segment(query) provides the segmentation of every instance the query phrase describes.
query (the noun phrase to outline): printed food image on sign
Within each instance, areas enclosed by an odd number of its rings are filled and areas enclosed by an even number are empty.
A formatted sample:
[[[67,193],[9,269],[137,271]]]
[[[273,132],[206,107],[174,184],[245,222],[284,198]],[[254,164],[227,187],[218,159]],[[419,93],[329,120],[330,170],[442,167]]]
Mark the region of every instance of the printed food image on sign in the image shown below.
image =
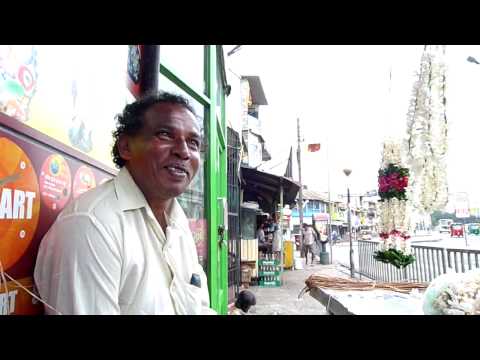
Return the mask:
[[[28,118],[28,113],[31,100],[35,92],[36,87],[37,73],[37,52],[35,46],[19,45],[14,46],[10,45],[0,45],[0,111],[21,121],[26,121]]]
[[[69,199],[71,194],[71,173],[67,162],[60,154],[51,154],[44,162],[41,169],[40,178],[40,191],[43,202],[49,209],[56,210],[61,210],[65,206]]]
[[[93,142],[92,137],[93,135],[92,122],[87,120],[89,119],[85,116],[85,112],[82,113],[78,105],[77,96],[78,98],[77,82],[73,79],[71,92],[72,98],[73,111],[72,122],[70,125],[68,132],[69,138],[73,146],[87,153],[91,151],[93,147]]]
[[[73,189],[73,195],[75,199],[80,195],[96,186],[96,181],[95,176],[93,172],[88,166],[82,165],[77,171],[74,178]]]
[[[199,258],[199,262],[202,266],[202,267],[206,268],[207,264],[207,259],[208,255],[207,250],[208,250],[206,240],[207,242],[207,224],[205,219],[189,219],[189,226],[193,236],[197,251],[197,254]]]
[[[39,188],[36,173],[29,158],[19,146],[5,137],[0,137],[0,154],[8,154],[8,156],[0,156],[0,260],[2,264],[5,272],[19,260],[28,248],[33,237],[38,224],[40,208]]]

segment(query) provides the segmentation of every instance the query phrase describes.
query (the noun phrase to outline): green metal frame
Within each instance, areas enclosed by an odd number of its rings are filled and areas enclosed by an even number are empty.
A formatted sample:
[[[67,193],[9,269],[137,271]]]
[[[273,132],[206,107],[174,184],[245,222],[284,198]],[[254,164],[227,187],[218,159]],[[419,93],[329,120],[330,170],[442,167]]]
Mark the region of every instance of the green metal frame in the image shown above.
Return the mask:
[[[227,131],[225,95],[225,90],[221,81],[217,81],[217,86],[219,86],[221,90],[221,115],[220,124],[217,123],[217,134],[220,145],[222,148],[222,154],[219,159],[220,165],[220,172],[221,176],[219,178],[220,182],[219,191],[221,197],[225,198],[227,219],[226,220],[228,224],[228,206],[227,199],[228,179],[227,172],[228,174],[227,155]],[[227,314],[228,310],[228,231],[225,230],[223,247],[220,252],[220,263],[221,281],[222,289],[219,295],[220,309],[220,313]],[[219,59],[217,55],[215,59]]]
[[[227,166],[225,93],[223,88],[220,84],[221,119],[217,119],[217,88],[220,82],[217,78],[218,56],[216,45],[206,45],[204,55],[204,77],[206,85],[206,94],[201,93],[189,86],[187,82],[165,66],[160,63],[160,71],[163,75],[205,106],[205,136],[208,146],[205,156],[205,183],[204,195],[205,213],[208,225],[208,269],[207,273],[211,307],[220,314],[226,314],[228,305],[228,259],[227,254],[228,234],[225,230],[222,242],[218,233],[219,226],[223,224],[223,209],[221,199],[227,197]]]
[[[216,110],[218,81],[217,76],[217,48],[213,44],[206,47],[206,73],[207,95],[210,101],[207,113],[207,120],[208,152],[206,166],[206,209],[208,222],[209,244],[209,288],[211,296],[211,307],[221,314],[226,314],[227,310],[228,292],[227,239],[228,234],[225,230],[222,240],[218,234],[219,225],[223,225],[223,211],[221,199],[227,197],[227,159],[225,139],[225,101],[222,88],[221,95],[221,119],[217,119],[217,114]]]

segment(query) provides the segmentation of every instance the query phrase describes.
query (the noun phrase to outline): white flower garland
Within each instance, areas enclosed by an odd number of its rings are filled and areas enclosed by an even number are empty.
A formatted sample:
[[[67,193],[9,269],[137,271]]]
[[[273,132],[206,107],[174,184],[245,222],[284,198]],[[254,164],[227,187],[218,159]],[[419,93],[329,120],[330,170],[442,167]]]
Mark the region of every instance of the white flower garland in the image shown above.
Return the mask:
[[[431,282],[424,295],[424,300],[423,309],[425,314],[430,315],[480,315],[480,270],[474,270],[464,273],[450,273],[442,274]]]
[[[411,250],[410,241],[403,238],[400,234],[408,234],[410,220],[408,215],[409,211],[407,201],[394,198],[380,201],[378,205],[380,215],[379,222],[380,233],[385,233],[390,235],[385,240],[384,238],[379,250],[384,251],[393,248],[406,254],[410,254]],[[391,164],[401,167],[405,167],[402,160],[401,147],[399,143],[393,140],[386,140],[383,146],[383,153],[381,167],[386,168]]]
[[[411,174],[411,180],[407,196],[415,209],[427,213],[444,208],[448,200],[448,189],[446,171],[446,159],[448,130],[447,126],[445,90],[446,86],[446,68],[444,60],[445,46],[426,46],[422,56],[418,79],[414,84],[412,97],[407,115],[407,137],[404,143],[408,159],[407,163]]]

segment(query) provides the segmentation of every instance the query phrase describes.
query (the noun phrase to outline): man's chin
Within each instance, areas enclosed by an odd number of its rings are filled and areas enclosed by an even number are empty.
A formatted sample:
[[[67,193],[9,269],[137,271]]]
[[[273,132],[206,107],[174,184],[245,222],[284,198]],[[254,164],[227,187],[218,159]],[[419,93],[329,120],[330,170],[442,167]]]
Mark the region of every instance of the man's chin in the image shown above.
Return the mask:
[[[164,192],[166,192],[167,193],[169,197],[174,198],[179,196],[184,193],[188,189],[188,185],[181,185],[177,186],[169,186],[164,188]]]

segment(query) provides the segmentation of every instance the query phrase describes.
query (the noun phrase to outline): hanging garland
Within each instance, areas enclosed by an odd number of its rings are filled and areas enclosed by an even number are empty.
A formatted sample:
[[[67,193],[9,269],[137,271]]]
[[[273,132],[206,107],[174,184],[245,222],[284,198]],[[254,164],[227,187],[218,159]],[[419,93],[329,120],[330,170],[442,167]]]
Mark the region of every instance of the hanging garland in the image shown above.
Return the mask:
[[[389,164],[387,168],[379,170],[379,196],[383,199],[389,199],[396,198],[400,200],[406,200],[406,192],[405,190],[408,185],[408,177],[409,173],[408,169],[397,166],[393,164]]]
[[[404,268],[415,261],[415,259],[411,252],[408,230],[407,203],[407,190],[409,178],[409,169],[402,165],[401,157],[400,144],[393,141],[385,141],[383,151],[382,165],[378,173],[378,183],[379,189],[378,193],[380,198],[379,206],[380,216],[380,231],[381,245],[380,250],[374,253],[374,258],[378,261],[391,264],[398,268]]]
[[[408,165],[412,174],[408,195],[413,207],[421,212],[430,213],[436,210],[441,210],[446,206],[448,199],[448,190],[446,170],[447,137],[448,133],[446,110],[446,99],[445,95],[446,83],[446,68],[444,60],[445,46],[425,46],[418,74],[418,79],[414,84],[411,101],[407,115],[407,138],[405,144]]]

